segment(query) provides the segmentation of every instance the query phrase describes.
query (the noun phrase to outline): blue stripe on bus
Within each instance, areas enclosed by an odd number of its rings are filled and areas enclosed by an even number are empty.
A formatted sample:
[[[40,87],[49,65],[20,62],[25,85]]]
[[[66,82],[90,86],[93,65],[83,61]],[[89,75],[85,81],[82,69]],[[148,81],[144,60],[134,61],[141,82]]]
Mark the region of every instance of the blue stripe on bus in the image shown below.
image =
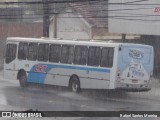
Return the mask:
[[[92,68],[85,67],[73,66],[60,65],[44,64],[37,64],[33,66],[30,71],[28,75],[28,79],[27,80],[28,82],[32,82],[37,83],[44,84],[45,79],[47,74],[49,70],[56,68],[65,68],[70,69],[81,70],[92,71],[101,72],[105,72],[107,73],[111,71],[108,69]],[[41,67],[40,70],[42,71],[37,72],[38,67],[37,69],[36,66]],[[44,68],[44,72],[43,70]]]

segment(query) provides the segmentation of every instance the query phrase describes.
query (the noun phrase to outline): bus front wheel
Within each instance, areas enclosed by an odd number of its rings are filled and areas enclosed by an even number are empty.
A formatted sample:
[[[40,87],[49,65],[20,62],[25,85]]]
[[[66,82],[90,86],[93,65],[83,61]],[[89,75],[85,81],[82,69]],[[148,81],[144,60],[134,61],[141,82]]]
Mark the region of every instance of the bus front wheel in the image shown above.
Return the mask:
[[[25,73],[21,73],[19,77],[19,81],[20,85],[22,88],[27,87],[27,78]]]
[[[80,92],[80,82],[78,78],[77,77],[73,77],[70,82],[70,88],[73,92],[77,93]]]

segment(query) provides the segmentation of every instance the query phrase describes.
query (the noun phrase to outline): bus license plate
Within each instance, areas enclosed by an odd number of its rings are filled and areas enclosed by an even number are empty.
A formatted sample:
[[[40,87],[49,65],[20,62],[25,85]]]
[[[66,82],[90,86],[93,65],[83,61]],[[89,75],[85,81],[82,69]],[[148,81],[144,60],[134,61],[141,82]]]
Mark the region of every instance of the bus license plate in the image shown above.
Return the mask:
[[[137,79],[133,79],[132,82],[133,83],[138,83],[138,80]]]

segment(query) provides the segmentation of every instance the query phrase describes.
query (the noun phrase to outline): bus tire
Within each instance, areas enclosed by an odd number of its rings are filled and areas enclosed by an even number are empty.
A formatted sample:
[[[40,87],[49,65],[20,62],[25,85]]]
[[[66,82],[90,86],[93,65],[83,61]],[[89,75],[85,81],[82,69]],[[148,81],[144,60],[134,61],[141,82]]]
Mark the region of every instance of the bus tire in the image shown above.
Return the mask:
[[[22,72],[19,76],[19,82],[21,87],[23,88],[27,87],[27,77],[25,72]]]
[[[81,91],[80,86],[80,82],[78,78],[76,77],[72,77],[70,81],[70,86],[69,86],[72,91],[76,93],[79,93]]]

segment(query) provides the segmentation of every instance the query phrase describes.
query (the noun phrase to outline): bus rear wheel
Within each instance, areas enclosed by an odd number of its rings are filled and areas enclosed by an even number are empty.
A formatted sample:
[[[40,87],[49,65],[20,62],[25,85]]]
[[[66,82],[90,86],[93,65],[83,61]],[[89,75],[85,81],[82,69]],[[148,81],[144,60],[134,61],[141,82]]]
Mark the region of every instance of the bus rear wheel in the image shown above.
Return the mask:
[[[21,73],[23,74],[20,74],[19,81],[21,87],[23,88],[27,87],[27,78],[25,73]]]
[[[78,78],[77,77],[73,77],[71,80],[70,84],[70,88],[73,92],[78,93],[79,93],[81,89],[80,88],[80,82]]]

